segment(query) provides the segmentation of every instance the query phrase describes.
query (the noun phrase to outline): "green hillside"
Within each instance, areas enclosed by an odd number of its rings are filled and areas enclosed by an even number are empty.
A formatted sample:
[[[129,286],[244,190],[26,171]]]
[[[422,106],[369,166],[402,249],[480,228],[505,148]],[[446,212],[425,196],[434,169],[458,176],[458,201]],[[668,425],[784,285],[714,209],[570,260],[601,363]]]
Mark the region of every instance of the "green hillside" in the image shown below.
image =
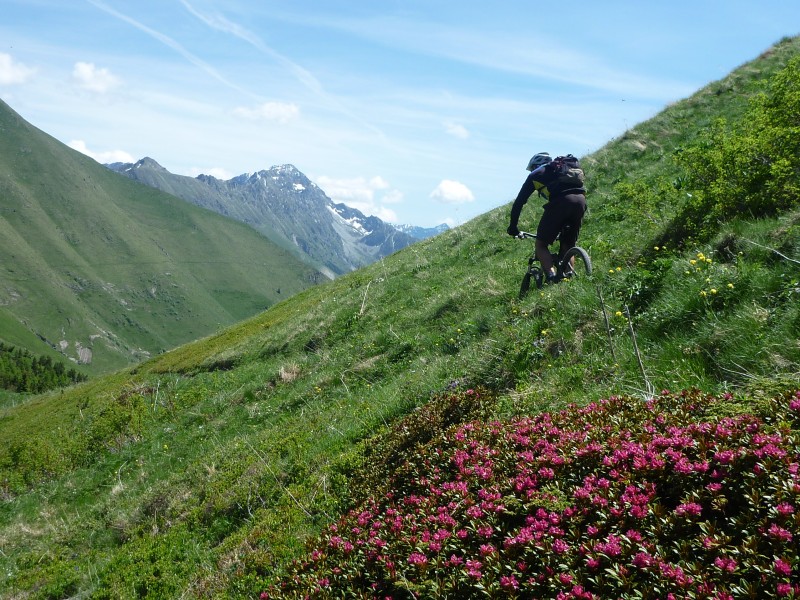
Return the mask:
[[[79,363],[82,371],[93,374],[113,371],[248,317],[316,282],[317,273],[249,228],[132,181],[109,170],[31,126],[0,101],[0,326],[0,338],[13,345]]]
[[[10,407],[0,413],[0,559],[5,597],[54,598],[385,598],[482,597],[605,598],[767,598],[800,596],[800,559],[794,542],[800,534],[800,399],[793,395],[800,387],[800,151],[800,38],[792,38],[584,158],[591,203],[580,242],[594,258],[595,276],[552,286],[516,299],[530,245],[506,236],[509,204],[337,280],[305,290],[260,314],[129,369]],[[532,228],[540,212],[532,201],[523,214],[522,228]]]

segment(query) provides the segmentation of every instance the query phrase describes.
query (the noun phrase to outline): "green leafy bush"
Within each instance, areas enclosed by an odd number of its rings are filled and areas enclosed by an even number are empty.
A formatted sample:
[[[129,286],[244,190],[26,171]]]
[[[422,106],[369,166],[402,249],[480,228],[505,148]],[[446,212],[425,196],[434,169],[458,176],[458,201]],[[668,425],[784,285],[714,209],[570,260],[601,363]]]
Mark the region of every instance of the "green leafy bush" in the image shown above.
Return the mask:
[[[455,391],[460,382],[453,382],[449,391],[435,395],[429,402],[395,424],[385,432],[364,442],[363,447],[355,464],[349,466],[347,474],[349,481],[350,495],[357,500],[362,500],[371,492],[387,488],[386,474],[400,468],[414,449],[422,447],[443,431],[454,425],[486,416],[493,401],[491,395],[481,390]]]
[[[686,187],[690,195],[671,228],[671,234],[676,242],[688,236],[707,238],[717,230],[719,222],[741,215],[763,217],[796,206],[800,203],[800,57],[796,57],[771,79],[767,91],[755,97],[745,117],[731,124],[720,118],[709,128],[696,144],[677,154],[678,162],[687,170]]]

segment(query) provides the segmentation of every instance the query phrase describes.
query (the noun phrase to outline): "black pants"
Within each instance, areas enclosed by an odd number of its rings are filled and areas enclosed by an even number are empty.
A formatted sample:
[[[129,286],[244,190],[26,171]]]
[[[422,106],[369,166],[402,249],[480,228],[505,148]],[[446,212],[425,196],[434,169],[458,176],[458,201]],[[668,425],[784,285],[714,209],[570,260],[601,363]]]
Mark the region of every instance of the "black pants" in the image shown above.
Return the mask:
[[[555,239],[561,234],[560,243],[560,254],[576,245],[586,207],[585,194],[568,194],[550,200],[544,207],[544,212],[537,227],[537,237],[548,246],[554,243]]]

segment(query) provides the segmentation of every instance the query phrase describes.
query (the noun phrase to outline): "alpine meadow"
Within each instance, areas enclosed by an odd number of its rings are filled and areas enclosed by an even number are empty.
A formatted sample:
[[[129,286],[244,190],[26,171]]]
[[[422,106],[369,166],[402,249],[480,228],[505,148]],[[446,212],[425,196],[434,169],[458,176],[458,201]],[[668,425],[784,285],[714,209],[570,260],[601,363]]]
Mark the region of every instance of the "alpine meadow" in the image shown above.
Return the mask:
[[[80,372],[96,375],[119,369],[253,315],[326,277],[249,227],[129,180],[65,145],[26,122],[6,104],[0,101],[0,310],[0,331],[4,342],[53,359],[76,364]]]
[[[583,158],[589,208],[579,242],[591,254],[595,273],[517,296],[532,244],[506,235],[510,203],[334,280],[303,289],[260,314],[132,366],[49,393],[0,396],[0,561],[3,598],[263,598],[540,598],[565,599],[800,598],[800,128],[800,38],[786,38],[751,61]],[[519,227],[532,230],[541,210],[532,198]]]

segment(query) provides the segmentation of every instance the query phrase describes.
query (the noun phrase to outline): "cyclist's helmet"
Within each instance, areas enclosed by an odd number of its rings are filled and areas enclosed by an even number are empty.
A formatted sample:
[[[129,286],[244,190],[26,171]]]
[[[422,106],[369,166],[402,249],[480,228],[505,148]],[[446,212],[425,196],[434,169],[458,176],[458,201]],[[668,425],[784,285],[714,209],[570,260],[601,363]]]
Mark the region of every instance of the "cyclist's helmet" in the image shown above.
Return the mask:
[[[549,164],[552,160],[551,156],[546,152],[542,152],[534,155],[530,160],[527,167],[527,171],[532,171],[538,168],[543,165]]]

